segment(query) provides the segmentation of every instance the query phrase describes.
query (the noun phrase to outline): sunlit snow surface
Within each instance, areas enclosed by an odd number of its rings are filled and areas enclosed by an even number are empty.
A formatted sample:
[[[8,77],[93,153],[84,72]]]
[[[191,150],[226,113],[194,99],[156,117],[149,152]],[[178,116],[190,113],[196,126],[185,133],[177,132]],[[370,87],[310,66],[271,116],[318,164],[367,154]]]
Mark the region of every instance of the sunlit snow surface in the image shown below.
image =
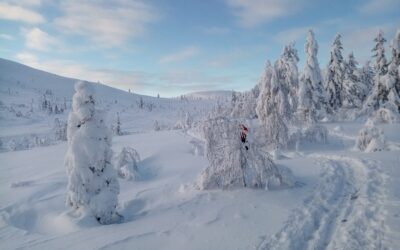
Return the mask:
[[[67,178],[63,161],[67,148],[66,142],[52,141],[46,146],[36,146],[26,150],[13,151],[3,150],[0,154],[0,249],[258,249],[399,249],[400,242],[400,124],[378,125],[384,131],[387,141],[387,151],[365,153],[355,150],[354,146],[358,131],[363,127],[363,123],[330,123],[324,124],[329,130],[329,143],[325,145],[303,145],[296,151],[282,152],[283,157],[275,163],[289,167],[293,172],[297,181],[294,188],[268,191],[249,189],[200,191],[192,187],[201,172],[207,165],[207,159],[200,153],[202,145],[185,131],[171,129],[186,111],[199,117],[210,111],[213,100],[188,100],[142,97],[145,102],[152,103],[156,106],[152,111],[139,109],[137,103],[141,97],[98,84],[97,90],[102,106],[108,113],[108,119],[111,124],[114,120],[116,111],[121,113],[122,129],[127,135],[113,137],[113,149],[116,154],[125,146],[134,147],[140,155],[139,169],[142,179],[134,181],[119,179],[121,187],[119,212],[126,218],[122,224],[102,226],[90,217],[80,218],[69,212],[65,204]],[[17,140],[33,134],[51,137],[54,118],[66,119],[67,113],[50,116],[38,110],[37,103],[43,90],[51,89],[60,101],[65,97],[71,99],[74,80],[51,75],[1,60],[0,65],[0,138],[4,144],[11,139]],[[155,119],[165,126],[161,131],[154,131],[153,126]],[[33,113],[26,115],[34,98]],[[25,115],[19,118],[14,114],[19,110]]]

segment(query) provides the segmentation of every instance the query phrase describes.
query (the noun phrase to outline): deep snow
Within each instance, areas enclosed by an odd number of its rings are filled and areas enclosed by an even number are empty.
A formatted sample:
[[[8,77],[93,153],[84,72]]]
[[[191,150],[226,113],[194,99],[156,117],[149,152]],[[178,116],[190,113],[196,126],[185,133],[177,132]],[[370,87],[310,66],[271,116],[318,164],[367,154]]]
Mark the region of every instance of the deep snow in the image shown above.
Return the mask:
[[[400,245],[400,155],[400,124],[378,125],[384,131],[387,141],[387,151],[365,153],[357,151],[354,147],[358,131],[365,125],[360,122],[324,123],[329,132],[327,145],[301,145],[298,151],[282,151],[283,157],[275,163],[292,169],[296,182],[294,188],[264,191],[247,189],[199,191],[193,187],[200,173],[208,165],[203,153],[204,145],[184,130],[172,129],[186,111],[192,113],[195,121],[209,111],[215,99],[190,100],[141,97],[145,102],[154,104],[155,108],[151,110],[138,108],[140,96],[96,84],[103,108],[108,112],[109,122],[115,121],[114,113],[121,112],[123,136],[114,136],[112,147],[115,156],[126,146],[132,147],[138,151],[142,160],[138,163],[141,179],[136,181],[120,180],[119,211],[125,218],[125,223],[101,226],[92,217],[76,218],[65,206],[67,179],[64,161],[68,143],[53,140],[46,146],[35,145],[27,150],[11,151],[5,148],[10,139],[20,139],[33,134],[51,138],[54,118],[66,119],[69,109],[61,115],[48,115],[37,108],[37,102],[45,89],[51,89],[58,100],[72,97],[73,80],[38,71],[0,59],[0,138],[3,143],[0,158],[0,249],[398,249]],[[164,127],[159,131],[154,131],[153,124],[156,119]],[[29,112],[31,99],[34,99],[33,112]],[[15,116],[18,109],[23,113],[22,117]]]

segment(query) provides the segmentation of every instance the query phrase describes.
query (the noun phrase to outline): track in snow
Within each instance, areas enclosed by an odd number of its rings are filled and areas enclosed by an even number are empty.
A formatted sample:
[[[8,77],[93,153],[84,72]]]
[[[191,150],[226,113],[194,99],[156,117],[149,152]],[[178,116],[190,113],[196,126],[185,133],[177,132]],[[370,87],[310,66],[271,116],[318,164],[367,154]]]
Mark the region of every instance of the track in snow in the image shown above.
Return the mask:
[[[316,160],[323,165],[323,169],[318,186],[311,196],[305,200],[303,206],[295,210],[284,225],[280,232],[260,244],[259,249],[385,249],[385,231],[384,216],[385,212],[383,206],[385,195],[383,186],[386,177],[377,162],[339,156],[335,157],[318,156]]]

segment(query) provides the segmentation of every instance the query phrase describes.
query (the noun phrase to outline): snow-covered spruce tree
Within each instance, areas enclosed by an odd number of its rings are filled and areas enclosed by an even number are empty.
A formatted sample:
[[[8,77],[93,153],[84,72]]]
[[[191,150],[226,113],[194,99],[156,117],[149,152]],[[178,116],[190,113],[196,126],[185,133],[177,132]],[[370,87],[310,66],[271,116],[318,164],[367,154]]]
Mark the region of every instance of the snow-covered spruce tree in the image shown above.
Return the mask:
[[[370,61],[366,61],[361,69],[360,76],[360,80],[363,85],[363,87],[365,90],[362,101],[364,102],[367,98],[368,97],[373,86],[374,80],[374,71],[370,64]]]
[[[396,108],[400,114],[400,28],[396,34],[395,38],[393,40],[391,45],[392,55],[391,61],[388,67],[388,71],[386,77],[386,87],[388,91],[388,102]]]
[[[120,119],[119,112],[117,112],[116,122],[114,126],[112,127],[114,134],[119,136],[123,134],[121,130],[121,123]]]
[[[119,155],[117,156],[116,161],[114,165],[116,169],[119,176],[124,179],[129,180],[136,180],[140,179],[140,174],[138,170],[138,162],[140,161],[140,157],[137,151],[134,149],[130,147],[124,147],[121,151]]]
[[[288,94],[288,99],[290,107],[290,112],[293,113],[297,110],[298,100],[298,96],[299,80],[297,64],[299,60],[297,51],[294,46],[294,42],[284,47],[284,50],[277,62],[277,66],[280,72],[280,81],[288,90],[289,96]]]
[[[377,37],[374,39],[375,45],[372,51],[374,53],[375,61],[374,68],[375,72],[374,83],[372,90],[366,101],[364,105],[364,109],[369,109],[376,110],[382,106],[388,99],[388,91],[385,85],[384,81],[384,77],[387,73],[388,69],[387,65],[387,61],[385,55],[384,42],[385,44],[386,40],[383,36],[383,32],[379,30]]]
[[[326,111],[326,97],[323,85],[321,73],[317,57],[318,49],[318,45],[316,40],[314,34],[313,30],[309,30],[308,35],[304,49],[306,54],[306,60],[305,64],[304,69],[300,77],[299,92],[299,103],[298,112],[300,119],[306,122],[314,122],[317,116],[320,117],[325,115]]]
[[[343,83],[341,96],[342,98],[342,104],[343,108],[349,109],[354,108],[359,108],[362,106],[362,102],[365,94],[367,90],[360,80],[360,76],[357,67],[358,63],[355,59],[353,53],[350,53],[347,61],[345,64],[345,74]]]
[[[257,103],[256,112],[261,124],[261,128],[264,134],[266,143],[273,148],[282,148],[286,147],[288,140],[288,129],[285,122],[289,119],[288,115],[292,115],[288,111],[289,104],[287,98],[288,92],[284,94],[279,83],[275,68],[268,62],[261,80],[262,82],[262,88]]]
[[[396,87],[397,92],[400,96],[400,28],[399,28],[396,33],[395,37],[392,42],[392,57],[391,64],[389,67],[389,68],[393,68],[395,70],[397,67],[397,77],[395,85]]]
[[[331,47],[330,60],[327,69],[325,83],[325,87],[327,95],[327,100],[329,108],[331,112],[337,111],[342,105],[342,98],[341,94],[342,90],[342,85],[344,77],[344,65],[342,53],[343,47],[342,48],[341,35],[337,34]]]
[[[213,189],[220,188],[224,189],[241,187],[260,188],[268,188],[274,185],[286,185],[290,186],[292,182],[290,177],[279,170],[269,157],[267,153],[259,151],[257,146],[250,144],[247,151],[240,139],[240,128],[239,123],[235,120],[231,120],[227,118],[219,117],[220,118],[211,119],[205,122],[204,126],[204,130],[206,145],[206,153],[209,164],[207,168],[202,173],[198,181],[198,186],[202,189]]]
[[[297,54],[297,50],[294,49],[293,45],[289,45],[284,47],[284,52],[279,59],[275,62],[274,69],[271,80],[272,94],[279,113],[282,117],[285,122],[291,122],[293,119],[294,115],[293,115],[297,108],[297,101],[298,79],[297,65],[298,59]]]
[[[111,164],[112,153],[111,148],[111,134],[105,123],[101,112],[96,109],[95,93],[93,88],[88,82],[78,82],[75,86],[75,93],[73,97],[71,114],[69,114],[67,135],[68,139],[68,149],[65,163],[67,170],[68,178],[67,205],[77,211],[88,212],[92,215],[102,224],[108,224],[121,221],[122,217],[115,211],[118,203],[119,185],[116,176],[115,170]]]
[[[257,101],[256,112],[259,120],[263,123],[264,123],[269,112],[269,110],[266,110],[271,106],[267,104],[272,102],[271,85],[271,80],[272,76],[273,68],[270,62],[268,60],[265,67],[265,68],[259,83],[260,87],[260,93],[257,99]]]

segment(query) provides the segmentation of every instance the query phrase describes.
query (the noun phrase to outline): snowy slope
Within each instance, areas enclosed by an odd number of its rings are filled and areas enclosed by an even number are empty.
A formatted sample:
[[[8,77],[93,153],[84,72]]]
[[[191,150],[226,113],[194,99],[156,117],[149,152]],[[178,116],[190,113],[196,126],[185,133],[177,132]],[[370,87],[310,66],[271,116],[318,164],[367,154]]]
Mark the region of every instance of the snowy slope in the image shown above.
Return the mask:
[[[110,124],[115,120],[116,111],[121,114],[122,129],[127,134],[113,137],[113,150],[117,155],[124,146],[134,147],[140,154],[139,170],[143,178],[138,181],[127,181],[120,179],[121,190],[118,210],[125,218],[125,223],[102,226],[91,218],[80,219],[69,213],[65,205],[67,178],[63,162],[67,148],[67,142],[53,140],[46,146],[34,146],[26,150],[0,152],[0,249],[399,249],[400,245],[400,156],[400,124],[378,125],[385,131],[388,151],[365,153],[354,149],[357,133],[365,125],[357,122],[323,124],[329,130],[328,145],[303,145],[296,150],[282,152],[284,156],[275,163],[289,168],[293,171],[296,181],[295,188],[265,191],[248,189],[200,191],[192,187],[207,164],[203,143],[189,135],[185,130],[171,128],[189,111],[198,121],[208,113],[215,100],[167,99],[141,96],[113,89],[103,85],[94,83],[98,93],[100,106],[107,111]],[[74,80],[54,75],[5,60],[0,60],[0,138],[3,149],[10,139],[19,139],[34,135],[51,137],[54,118],[66,119],[69,109],[61,114],[49,114],[38,108],[41,96],[50,89],[55,101],[61,103],[65,97],[70,102]],[[154,103],[153,109],[139,107],[140,97],[146,103]],[[153,124],[156,119],[164,127],[159,131],[154,131]],[[19,110],[23,116],[17,116]]]
[[[222,91],[206,91],[194,92],[186,94],[184,96],[190,99],[211,99],[209,100],[216,99],[230,99],[232,95],[232,91],[224,91],[220,90]]]
[[[74,91],[74,85],[78,80],[67,78],[31,68],[11,61],[0,59],[0,138],[5,146],[11,139],[20,140],[33,134],[43,139],[47,135],[51,136],[55,117],[66,121]],[[124,133],[134,133],[144,131],[154,130],[154,123],[157,121],[161,129],[172,129],[179,122],[185,118],[185,113],[189,112],[195,121],[200,119],[208,113],[214,102],[213,100],[198,100],[158,98],[130,93],[97,83],[92,83],[96,91],[97,101],[101,109],[106,111],[109,125],[116,123],[118,113],[122,122],[121,126]],[[61,114],[49,114],[39,108],[44,96],[59,107],[66,103],[67,109]],[[14,126],[19,126],[19,130],[14,129]]]

